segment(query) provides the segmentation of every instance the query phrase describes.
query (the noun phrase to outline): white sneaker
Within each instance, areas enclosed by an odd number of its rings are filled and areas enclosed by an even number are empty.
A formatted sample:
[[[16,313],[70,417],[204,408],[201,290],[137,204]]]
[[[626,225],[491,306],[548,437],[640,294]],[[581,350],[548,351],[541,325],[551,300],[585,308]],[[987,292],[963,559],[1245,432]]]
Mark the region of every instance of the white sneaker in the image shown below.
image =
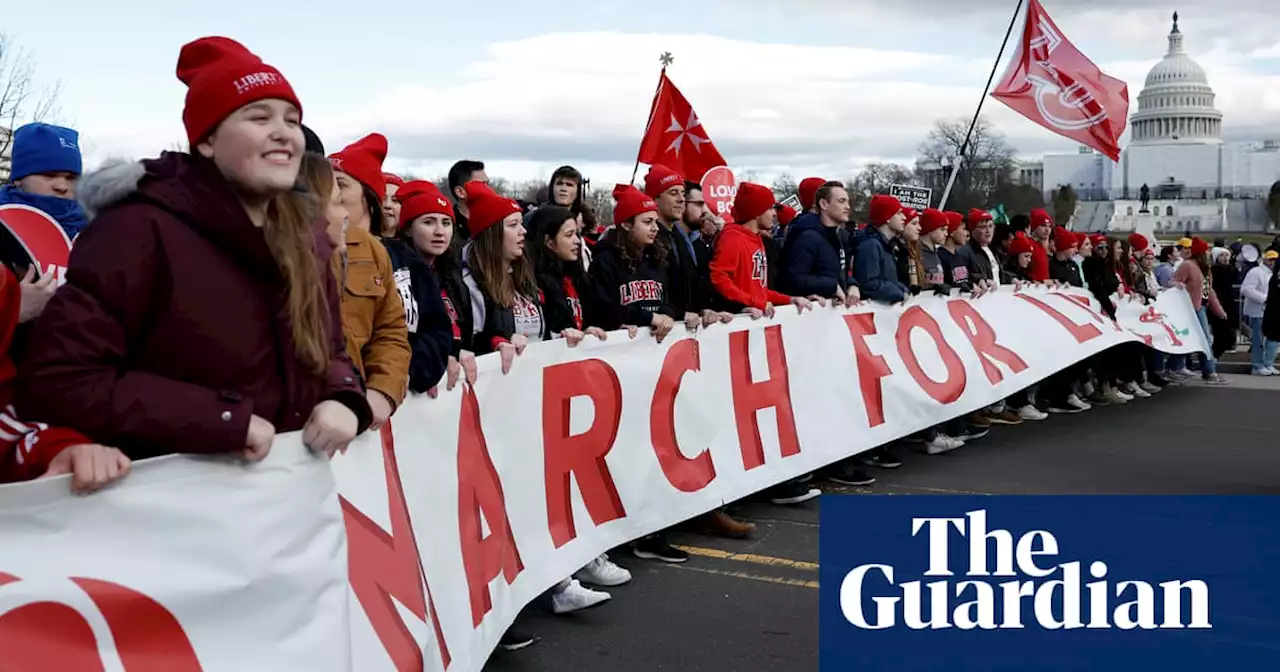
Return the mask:
[[[1264,368],[1263,369],[1253,368],[1251,371],[1251,375],[1260,376],[1266,377],[1275,375],[1272,369]]]
[[[1020,408],[1017,412],[1020,418],[1021,418],[1025,421],[1040,421],[1045,420],[1048,416],[1047,414],[1041,411],[1033,405],[1027,405]]]
[[[611,599],[611,595],[607,592],[599,591],[584,587],[574,578],[561,583],[562,587],[554,592],[551,597],[552,601],[552,609],[555,614],[563,614],[584,609],[598,605]]]
[[[1138,387],[1149,395],[1153,395],[1161,391],[1162,388],[1148,382],[1144,382]]]
[[[1151,395],[1133,382],[1129,382],[1122,385],[1119,391],[1128,396],[1135,398],[1149,398]]]
[[[934,455],[945,453],[959,448],[965,445],[965,441],[939,433],[933,440],[925,444],[927,454]]]
[[[1121,393],[1113,387],[1108,385],[1103,387],[1103,397],[1108,401],[1115,405],[1122,405],[1133,399],[1133,398]]]
[[[576,578],[583,582],[597,586],[610,587],[622,585],[631,581],[632,576],[629,571],[611,562],[606,555],[602,554],[584,567],[576,574]]]
[[[1067,399],[1068,406],[1084,411],[1091,410],[1093,406],[1083,400],[1076,394],[1071,394]]]

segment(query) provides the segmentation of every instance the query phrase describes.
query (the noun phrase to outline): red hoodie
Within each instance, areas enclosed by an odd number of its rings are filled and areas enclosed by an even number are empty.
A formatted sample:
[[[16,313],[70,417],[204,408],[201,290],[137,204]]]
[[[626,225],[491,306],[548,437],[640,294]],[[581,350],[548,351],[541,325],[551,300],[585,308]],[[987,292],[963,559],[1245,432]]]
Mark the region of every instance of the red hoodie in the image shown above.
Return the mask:
[[[1036,282],[1046,282],[1050,279],[1049,268],[1049,257],[1046,247],[1033,237],[1027,236],[1032,245],[1032,259],[1028,269],[1028,276],[1031,281]]]
[[[92,442],[77,432],[62,428],[51,428],[41,423],[25,423],[17,419],[11,404],[16,368],[9,352],[19,319],[21,303],[21,292],[19,280],[7,267],[0,267],[0,483],[30,480],[43,474],[52,460],[64,449],[70,446]]]
[[[716,291],[726,300],[748,307],[764,309],[767,303],[782,305],[791,302],[791,297],[767,288],[768,264],[764,245],[760,235],[749,230],[743,225],[732,223],[726,225],[717,239],[710,267],[710,281]]]

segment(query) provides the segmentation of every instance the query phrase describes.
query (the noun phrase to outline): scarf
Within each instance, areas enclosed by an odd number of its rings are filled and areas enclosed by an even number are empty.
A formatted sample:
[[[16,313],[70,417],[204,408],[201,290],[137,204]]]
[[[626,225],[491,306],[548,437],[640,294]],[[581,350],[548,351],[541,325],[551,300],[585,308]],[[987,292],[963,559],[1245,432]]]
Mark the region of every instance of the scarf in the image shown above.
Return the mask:
[[[41,210],[59,223],[69,239],[73,241],[88,223],[87,216],[78,202],[71,199],[33,194],[19,189],[13,183],[0,188],[0,205],[13,204],[24,205]]]

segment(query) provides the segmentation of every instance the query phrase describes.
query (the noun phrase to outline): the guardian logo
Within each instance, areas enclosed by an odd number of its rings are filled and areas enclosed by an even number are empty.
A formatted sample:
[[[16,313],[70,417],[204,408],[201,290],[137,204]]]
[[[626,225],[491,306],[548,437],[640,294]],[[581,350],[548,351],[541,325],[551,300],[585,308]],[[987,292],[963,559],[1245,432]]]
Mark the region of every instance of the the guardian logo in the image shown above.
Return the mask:
[[[1052,532],[1037,529],[1017,537],[1003,528],[988,531],[986,510],[974,510],[962,517],[912,518],[912,536],[928,538],[928,569],[922,575],[938,580],[895,583],[895,567],[883,564],[863,564],[846,573],[839,592],[840,609],[846,621],[859,629],[882,630],[905,626],[913,630],[955,628],[963,630],[994,630],[1039,627],[1047,630],[1096,629],[1140,630],[1210,628],[1210,591],[1205,581],[1194,579],[1169,579],[1155,585],[1141,580],[1108,581],[1108,566],[1103,560],[1058,562],[1059,546]],[[949,544],[957,537],[968,541],[968,566],[959,578],[949,563]]]

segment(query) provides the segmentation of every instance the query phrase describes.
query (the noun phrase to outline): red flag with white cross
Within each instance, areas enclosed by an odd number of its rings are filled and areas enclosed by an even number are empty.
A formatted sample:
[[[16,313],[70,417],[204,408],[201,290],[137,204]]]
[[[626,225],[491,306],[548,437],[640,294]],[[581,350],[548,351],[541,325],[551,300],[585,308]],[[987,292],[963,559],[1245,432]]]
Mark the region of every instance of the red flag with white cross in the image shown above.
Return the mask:
[[[662,165],[678,171],[687,180],[699,181],[708,170],[720,166],[725,166],[726,162],[714,145],[689,102],[667,76],[664,69],[654,101],[647,131],[642,141],[637,159],[639,163]]]

